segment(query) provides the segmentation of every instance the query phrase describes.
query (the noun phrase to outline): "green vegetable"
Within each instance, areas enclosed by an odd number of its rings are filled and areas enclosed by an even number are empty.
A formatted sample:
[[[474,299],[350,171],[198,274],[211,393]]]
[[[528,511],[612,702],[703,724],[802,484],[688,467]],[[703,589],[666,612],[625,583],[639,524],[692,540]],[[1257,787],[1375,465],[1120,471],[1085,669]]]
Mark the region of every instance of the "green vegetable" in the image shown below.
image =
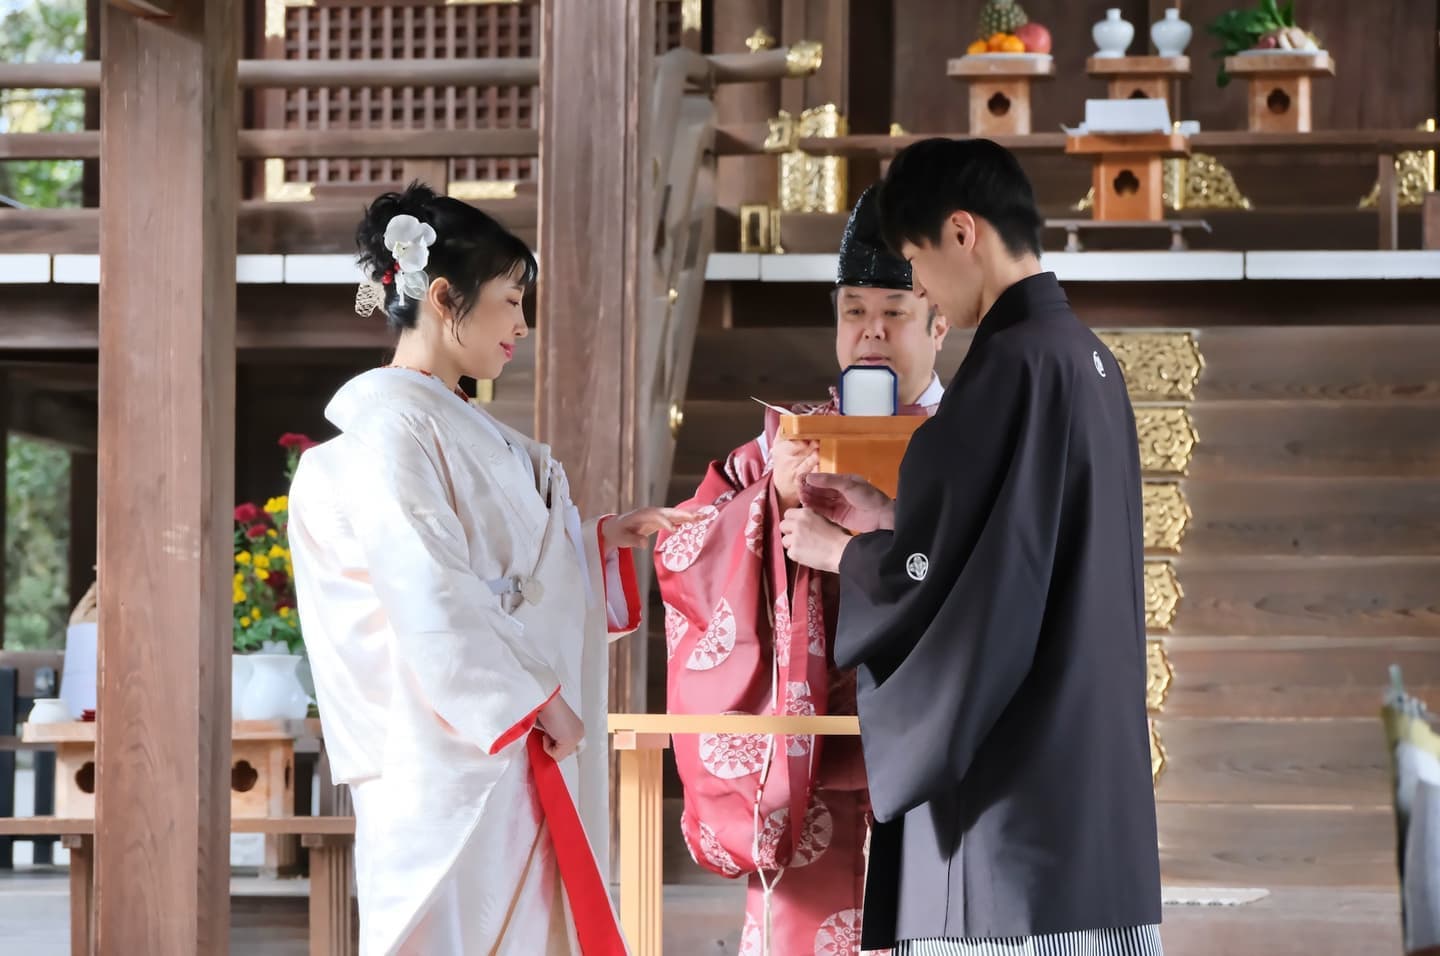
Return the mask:
[[[1261,37],[1272,31],[1295,26],[1293,0],[1288,0],[1283,8],[1278,6],[1275,0],[1260,0],[1254,10],[1231,10],[1220,15],[1207,27],[1207,31],[1219,39],[1222,47],[1212,55],[1221,60],[1221,65],[1217,75],[1217,86],[1224,88],[1232,78],[1225,72],[1223,64],[1224,58],[1253,48]]]

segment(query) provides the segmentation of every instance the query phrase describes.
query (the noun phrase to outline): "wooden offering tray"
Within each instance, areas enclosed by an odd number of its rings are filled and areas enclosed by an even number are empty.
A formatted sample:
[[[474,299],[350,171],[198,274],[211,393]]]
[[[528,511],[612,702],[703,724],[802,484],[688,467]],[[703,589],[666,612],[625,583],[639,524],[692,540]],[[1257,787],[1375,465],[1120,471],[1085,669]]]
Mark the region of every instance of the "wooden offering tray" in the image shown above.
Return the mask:
[[[1191,69],[1189,56],[1124,56],[1120,57],[1092,57],[1087,60],[1086,69],[1089,75],[1108,80],[1108,99],[1158,99],[1166,101],[1173,115],[1176,111],[1171,96],[1172,82],[1190,75]]]
[[[924,415],[866,416],[810,415],[781,415],[778,432],[782,438],[818,442],[819,472],[861,475],[892,498],[896,493],[900,463],[913,432],[930,418]]]
[[[1023,135],[1031,132],[1031,105],[1032,85],[1035,80],[1052,78],[1056,72],[1051,54],[1029,53],[986,53],[968,55],[948,61],[947,76],[969,81],[969,131],[973,136]]]

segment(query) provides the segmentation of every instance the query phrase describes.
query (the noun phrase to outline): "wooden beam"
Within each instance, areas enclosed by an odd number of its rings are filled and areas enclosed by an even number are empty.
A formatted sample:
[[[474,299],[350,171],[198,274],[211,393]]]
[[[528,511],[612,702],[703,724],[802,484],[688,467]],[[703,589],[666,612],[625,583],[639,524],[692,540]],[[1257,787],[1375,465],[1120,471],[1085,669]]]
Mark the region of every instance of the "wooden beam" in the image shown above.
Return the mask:
[[[434,130],[416,136],[414,131],[375,129],[343,130],[240,130],[237,143],[238,156],[245,159],[286,158],[421,158],[463,156],[481,158],[530,157],[538,153],[538,135],[534,129]],[[96,132],[0,134],[0,160],[32,160],[95,159],[100,157],[100,135]]]
[[[100,284],[99,574],[100,665],[97,744],[96,901],[97,951],[105,953],[227,953],[229,934],[230,577],[234,439],[235,205],[238,194],[236,65],[240,0],[176,0],[170,21],[146,21],[111,11],[103,22],[101,255],[107,263]]]
[[[59,395],[47,392],[12,387],[9,392],[10,414],[9,428],[15,433],[54,443],[74,452],[94,454],[98,445],[98,414],[94,397],[83,395]]]
[[[176,15],[178,8],[182,6],[185,0],[109,0],[111,6],[140,18],[169,18]]]

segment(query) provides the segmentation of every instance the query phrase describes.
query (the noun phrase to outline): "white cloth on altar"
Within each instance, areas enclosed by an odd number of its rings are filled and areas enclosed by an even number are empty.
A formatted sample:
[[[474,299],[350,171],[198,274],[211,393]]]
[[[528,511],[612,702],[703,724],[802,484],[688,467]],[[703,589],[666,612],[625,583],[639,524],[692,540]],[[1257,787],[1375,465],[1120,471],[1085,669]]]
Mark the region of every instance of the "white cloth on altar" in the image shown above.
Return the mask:
[[[402,369],[375,369],[343,385],[325,412],[343,434],[305,453],[291,489],[289,531],[300,614],[334,781],[350,784],[355,795],[362,956],[403,952],[562,956],[578,953],[530,773],[524,738],[536,712],[557,690],[582,718],[591,746],[561,764],[602,874],[608,874],[607,702],[609,617],[632,629],[639,618],[633,588],[606,589],[605,578],[622,579],[620,555],[601,561],[598,523],[580,529],[563,471],[544,447],[501,425],[430,377]],[[526,596],[497,594],[493,584],[510,579]]]

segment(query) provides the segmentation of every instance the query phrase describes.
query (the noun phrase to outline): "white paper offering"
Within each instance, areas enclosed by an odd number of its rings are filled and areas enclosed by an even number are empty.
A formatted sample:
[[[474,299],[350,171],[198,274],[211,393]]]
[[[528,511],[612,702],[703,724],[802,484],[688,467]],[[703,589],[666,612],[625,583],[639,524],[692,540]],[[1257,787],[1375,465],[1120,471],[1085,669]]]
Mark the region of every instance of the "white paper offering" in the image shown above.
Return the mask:
[[[898,412],[897,379],[893,370],[884,366],[851,366],[842,373],[839,391],[841,414],[849,416],[893,416]]]

